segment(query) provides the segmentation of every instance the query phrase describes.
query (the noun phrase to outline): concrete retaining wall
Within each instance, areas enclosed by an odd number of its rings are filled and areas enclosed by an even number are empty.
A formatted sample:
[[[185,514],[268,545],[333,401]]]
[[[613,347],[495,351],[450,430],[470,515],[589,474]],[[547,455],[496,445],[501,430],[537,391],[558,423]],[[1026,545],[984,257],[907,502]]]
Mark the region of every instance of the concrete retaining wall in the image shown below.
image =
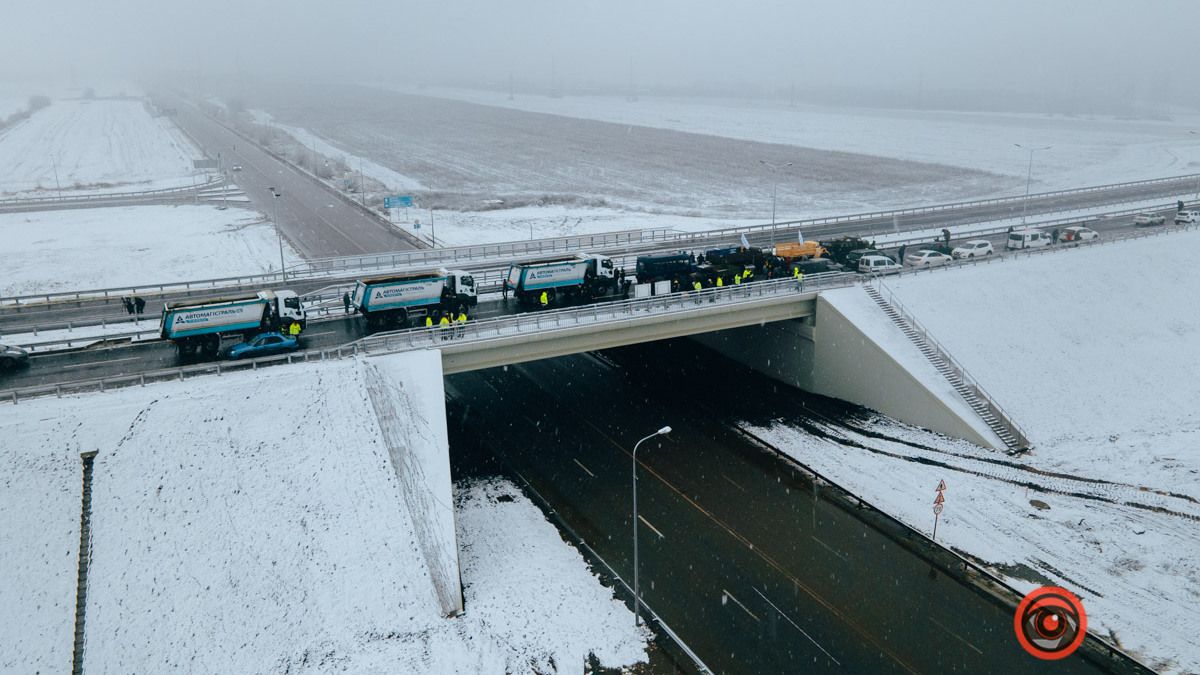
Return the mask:
[[[1002,449],[1003,445],[977,417],[972,419],[970,409],[945,400],[942,394],[926,384],[927,373],[913,373],[825,299],[818,296],[815,317],[785,321],[692,336],[694,340],[748,367],[797,388],[865,406],[902,421],[991,448]]]

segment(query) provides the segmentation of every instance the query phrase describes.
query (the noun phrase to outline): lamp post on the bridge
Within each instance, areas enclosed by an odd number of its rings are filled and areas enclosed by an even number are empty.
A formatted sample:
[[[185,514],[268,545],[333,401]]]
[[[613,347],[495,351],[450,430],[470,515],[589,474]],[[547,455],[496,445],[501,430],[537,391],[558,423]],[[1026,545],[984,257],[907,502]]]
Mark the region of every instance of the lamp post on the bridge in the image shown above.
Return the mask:
[[[273,197],[274,213],[273,219],[279,243],[280,265],[281,280],[286,282],[286,275],[284,253],[281,230],[278,218],[278,203],[282,193],[274,187],[268,187]]]
[[[778,174],[778,170],[792,166],[792,162],[788,162],[781,165],[776,165],[760,159],[760,163],[772,170],[772,211],[771,222],[773,226],[776,221],[776,203]]]
[[[664,426],[652,434],[641,439],[635,444],[632,455],[632,496],[633,518],[633,562],[635,627],[640,625],[640,610],[638,540],[637,486],[637,450],[643,442],[657,436],[669,434],[672,430],[670,426]]]
[[[1027,183],[1022,212],[1022,225],[1026,225],[1027,211],[1030,194],[1032,170],[1033,156],[1034,152],[1038,150],[1048,150],[1053,146],[1041,146],[1033,147],[1014,143],[1014,146],[1020,148],[1029,152],[1029,160],[1027,174]]]

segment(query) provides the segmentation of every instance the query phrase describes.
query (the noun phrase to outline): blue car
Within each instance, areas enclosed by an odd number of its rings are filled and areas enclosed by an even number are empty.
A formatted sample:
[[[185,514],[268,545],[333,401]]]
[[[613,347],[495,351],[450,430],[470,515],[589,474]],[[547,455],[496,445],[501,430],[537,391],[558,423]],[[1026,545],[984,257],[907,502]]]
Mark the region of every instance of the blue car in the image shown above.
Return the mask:
[[[261,333],[250,340],[235,345],[229,349],[229,359],[249,358],[272,355],[298,349],[300,345],[298,338],[284,335],[277,332]]]

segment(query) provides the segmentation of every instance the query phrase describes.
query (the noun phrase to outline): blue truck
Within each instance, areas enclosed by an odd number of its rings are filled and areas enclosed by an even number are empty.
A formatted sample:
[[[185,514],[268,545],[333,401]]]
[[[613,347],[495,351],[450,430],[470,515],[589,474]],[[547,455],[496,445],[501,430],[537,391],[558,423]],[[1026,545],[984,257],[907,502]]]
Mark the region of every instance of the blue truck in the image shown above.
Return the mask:
[[[279,329],[298,322],[303,330],[306,325],[306,314],[298,294],[289,290],[267,290],[249,294],[210,299],[180,301],[164,304],[160,327],[160,338],[174,342],[181,356],[192,356],[198,352],[211,358],[218,355],[223,337],[237,334],[248,340],[260,332]]]

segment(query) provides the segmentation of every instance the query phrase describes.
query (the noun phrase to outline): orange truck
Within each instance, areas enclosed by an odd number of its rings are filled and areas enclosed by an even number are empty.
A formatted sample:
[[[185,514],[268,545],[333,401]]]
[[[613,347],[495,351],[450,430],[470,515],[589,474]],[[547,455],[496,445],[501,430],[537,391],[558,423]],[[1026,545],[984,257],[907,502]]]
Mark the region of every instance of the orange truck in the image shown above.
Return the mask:
[[[779,243],[775,245],[775,255],[789,261],[827,256],[827,250],[815,241],[805,241],[803,242],[789,242]]]

